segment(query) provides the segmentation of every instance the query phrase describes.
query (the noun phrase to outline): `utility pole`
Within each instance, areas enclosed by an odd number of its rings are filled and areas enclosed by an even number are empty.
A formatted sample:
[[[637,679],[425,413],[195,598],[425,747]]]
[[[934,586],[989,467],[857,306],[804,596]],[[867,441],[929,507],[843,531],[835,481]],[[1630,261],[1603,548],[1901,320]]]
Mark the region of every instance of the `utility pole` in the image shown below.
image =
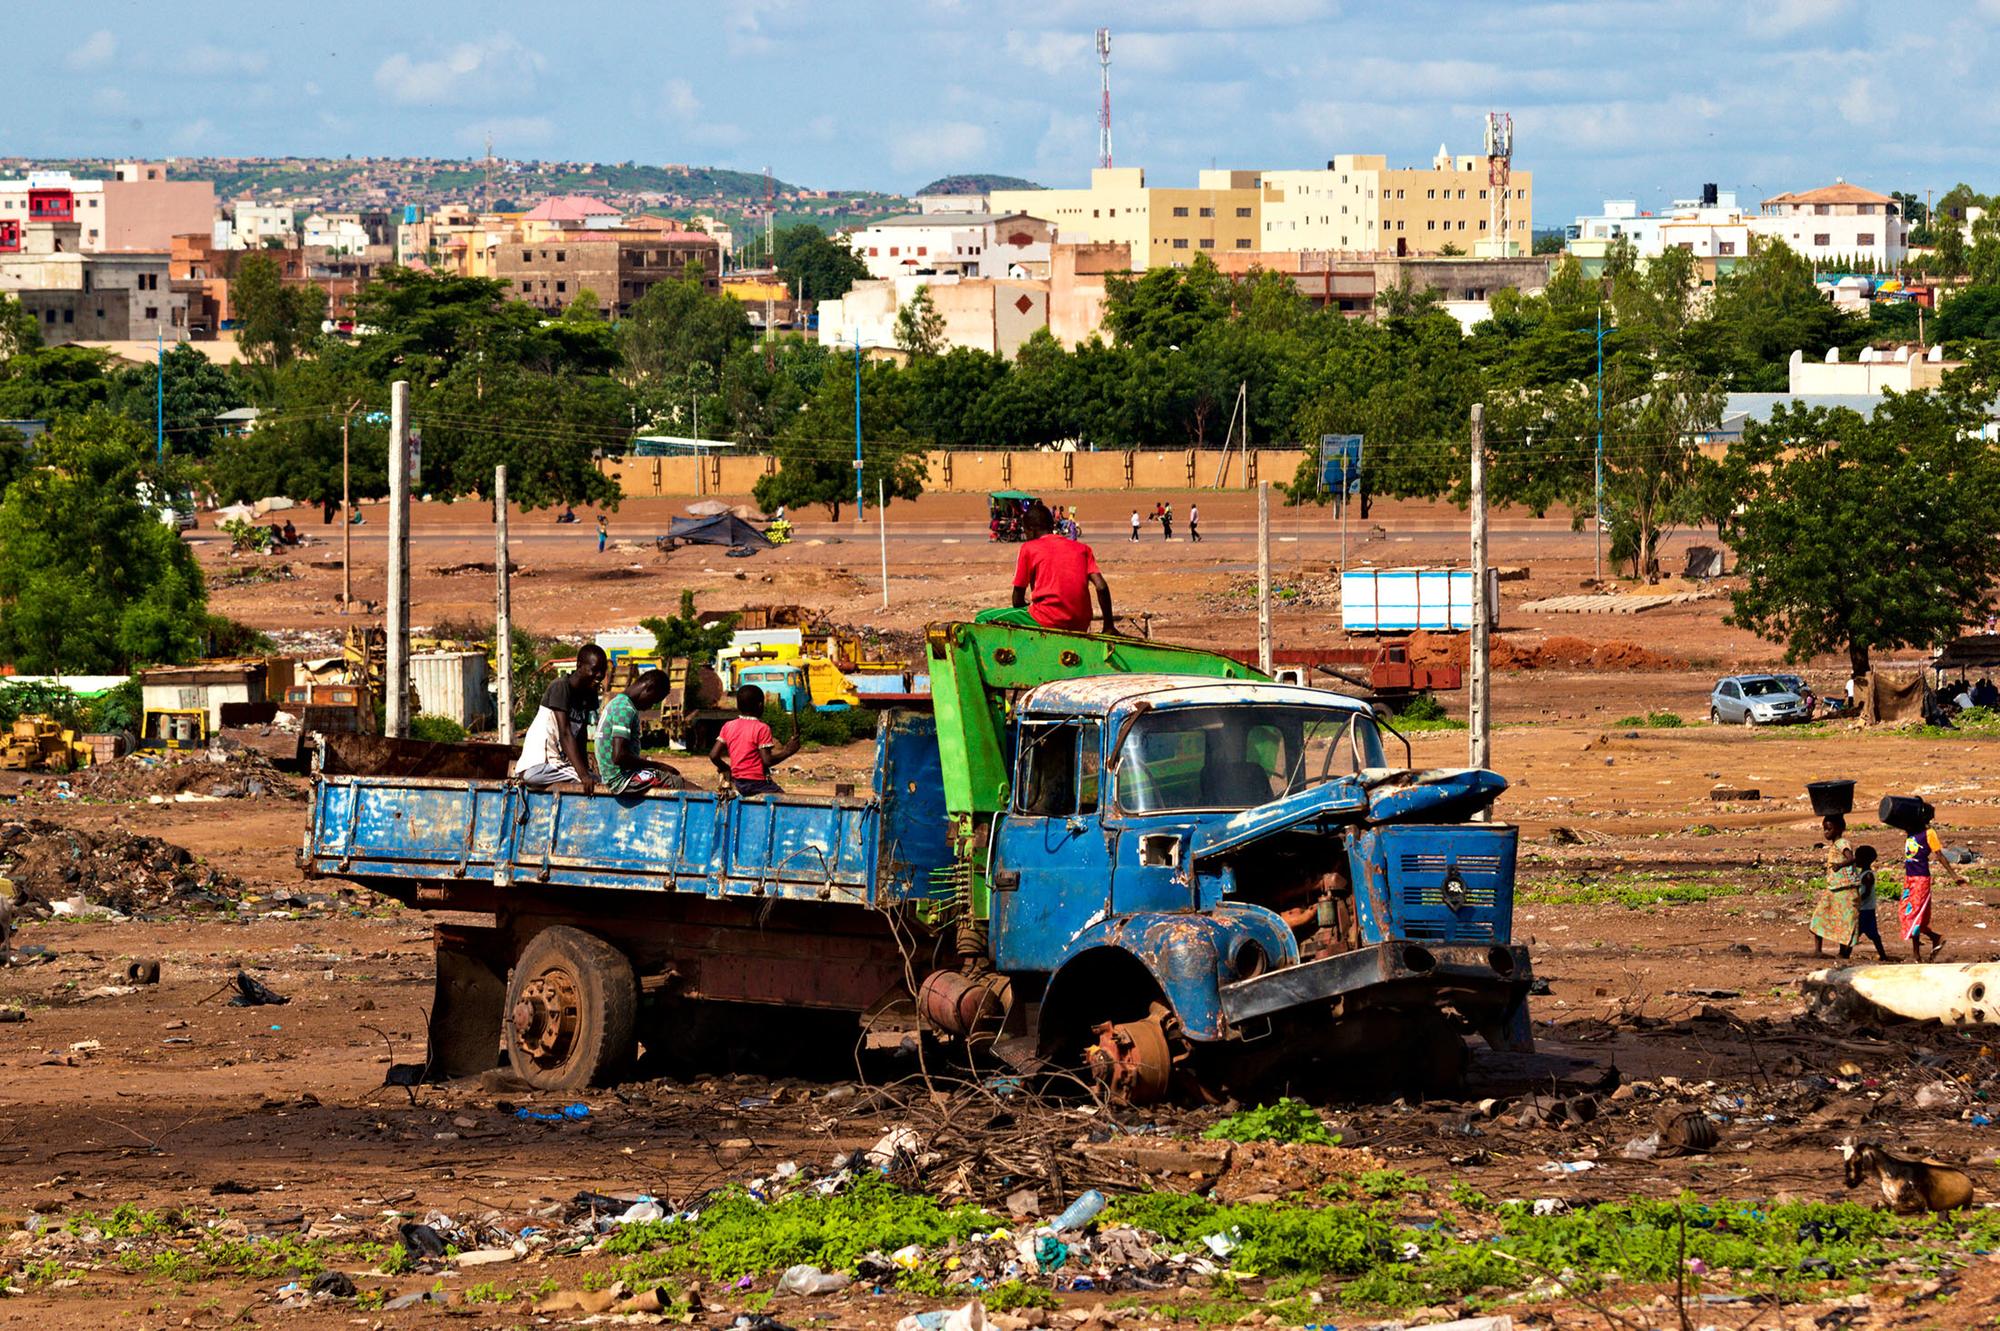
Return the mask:
[[[1597,427],[1595,458],[1595,498],[1592,519],[1595,554],[1595,581],[1601,582],[1603,578],[1603,552],[1602,548],[1604,413],[1603,390],[1603,308],[1601,302],[1597,311],[1596,331],[1596,405]]]
[[[388,737],[406,738],[409,730],[408,697],[410,680],[409,653],[409,515],[410,493],[408,422],[409,383],[400,379],[391,385],[389,457],[390,519],[388,560],[385,728]]]
[[[855,441],[854,469],[856,484],[855,512],[857,525],[863,523],[863,507],[864,497],[861,392],[862,360],[857,326],[854,333],[854,407]]]
[[[878,499],[877,520],[881,565],[882,597],[882,609],[887,610],[889,606],[888,569],[886,538],[886,505],[884,480],[878,476]]]
[[[511,647],[510,560],[509,553],[507,479],[505,464],[495,468],[494,498],[496,519],[496,657],[498,667],[497,726],[500,743],[510,745],[514,743],[513,673]]]
[[[359,399],[350,404],[342,419],[343,463],[341,517],[343,525],[342,558],[342,615],[349,613],[352,602],[352,581],[351,538],[353,521],[350,486],[350,428],[352,415],[363,405]]]
[[[161,332],[156,325],[156,462],[164,460],[164,361],[163,340]]]
[[[1260,480],[1258,484],[1258,571],[1259,665],[1261,671],[1269,676],[1273,667],[1273,644],[1270,596],[1270,485],[1268,480]]]
[[[1472,676],[1470,701],[1469,766],[1480,769],[1490,768],[1490,608],[1488,600],[1488,526],[1483,417],[1483,404],[1474,403],[1470,410],[1471,518],[1471,552],[1473,589],[1470,655]]]

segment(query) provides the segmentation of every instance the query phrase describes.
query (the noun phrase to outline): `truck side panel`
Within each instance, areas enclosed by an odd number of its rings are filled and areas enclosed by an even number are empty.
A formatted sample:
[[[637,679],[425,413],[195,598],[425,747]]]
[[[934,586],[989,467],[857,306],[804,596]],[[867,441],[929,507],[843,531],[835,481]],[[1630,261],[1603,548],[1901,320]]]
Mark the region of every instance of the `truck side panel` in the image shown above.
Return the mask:
[[[950,888],[937,873],[951,862],[949,827],[945,813],[944,781],[936,718],[930,713],[898,708],[887,711],[879,727],[874,783],[881,805],[881,844],[878,855],[880,897],[885,900],[913,900],[949,894]]]

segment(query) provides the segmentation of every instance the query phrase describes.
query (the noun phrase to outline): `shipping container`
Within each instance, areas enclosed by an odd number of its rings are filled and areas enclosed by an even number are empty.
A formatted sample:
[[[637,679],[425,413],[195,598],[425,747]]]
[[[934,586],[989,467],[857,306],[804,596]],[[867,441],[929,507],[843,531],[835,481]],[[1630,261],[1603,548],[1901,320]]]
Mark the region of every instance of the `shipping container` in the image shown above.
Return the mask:
[[[1473,576],[1470,569],[1424,568],[1349,570],[1341,574],[1341,614],[1343,630],[1351,633],[1461,632],[1472,628]],[[1489,570],[1487,592],[1490,627],[1499,626],[1498,571]]]
[[[488,662],[484,652],[433,652],[412,654],[410,658],[411,677],[418,696],[420,713],[450,718],[470,730],[487,729],[494,721],[494,702],[488,687]]]

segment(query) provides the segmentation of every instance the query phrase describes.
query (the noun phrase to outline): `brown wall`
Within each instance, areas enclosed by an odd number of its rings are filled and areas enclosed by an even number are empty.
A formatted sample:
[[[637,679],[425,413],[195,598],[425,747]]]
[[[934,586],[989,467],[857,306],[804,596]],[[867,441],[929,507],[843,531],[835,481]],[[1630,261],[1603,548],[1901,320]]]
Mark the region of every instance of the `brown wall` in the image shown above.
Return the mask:
[[[205,181],[144,180],[128,182],[108,180],[103,183],[105,235],[90,248],[106,251],[165,252],[177,235],[210,231],[217,212],[213,184]]]
[[[1049,494],[1089,491],[1175,491],[1213,488],[1223,459],[1220,451],[1176,449],[1061,454],[1036,450],[934,451],[927,454],[927,492],[981,493],[1003,489],[1020,489]],[[777,459],[764,455],[622,459],[606,466],[627,497],[749,494],[758,477],[778,470]],[[1246,488],[1260,480],[1289,483],[1305,453],[1297,449],[1252,449],[1248,455],[1231,455],[1222,487]]]

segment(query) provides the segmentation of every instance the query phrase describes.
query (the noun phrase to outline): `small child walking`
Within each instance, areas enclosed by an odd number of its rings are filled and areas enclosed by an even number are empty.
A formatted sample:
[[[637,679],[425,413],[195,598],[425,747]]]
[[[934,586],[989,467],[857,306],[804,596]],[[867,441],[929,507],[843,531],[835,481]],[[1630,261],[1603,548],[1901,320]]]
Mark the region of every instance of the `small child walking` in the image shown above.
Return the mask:
[[[1871,940],[1880,960],[1887,961],[1888,957],[1879,928],[1876,870],[1877,852],[1872,846],[1862,845],[1854,848],[1854,864],[1861,874],[1859,893],[1857,899],[1857,918],[1858,936]]]
[[[1958,874],[1943,853],[1944,848],[1931,823],[1926,822],[1920,831],[1908,834],[1904,849],[1904,893],[1900,910],[1901,934],[1911,943],[1913,961],[1935,961],[1946,940],[1930,927],[1932,870],[1933,858],[1955,882]],[[1922,941],[1926,937],[1931,943],[1928,955],[1923,954]]]

